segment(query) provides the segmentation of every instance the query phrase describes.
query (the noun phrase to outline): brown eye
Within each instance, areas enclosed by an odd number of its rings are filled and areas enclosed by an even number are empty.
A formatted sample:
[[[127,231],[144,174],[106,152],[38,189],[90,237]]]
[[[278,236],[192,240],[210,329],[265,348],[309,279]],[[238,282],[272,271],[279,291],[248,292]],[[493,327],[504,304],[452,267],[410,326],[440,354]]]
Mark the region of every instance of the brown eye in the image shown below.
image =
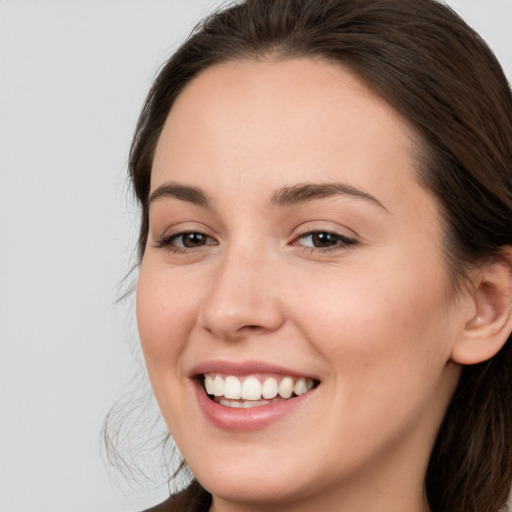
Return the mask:
[[[202,233],[196,232],[190,232],[192,233],[187,233],[179,235],[173,240],[174,244],[180,246],[184,247],[191,248],[202,246],[207,244],[208,240],[208,236]]]
[[[318,232],[320,233],[315,233],[311,235],[311,240],[314,247],[329,247],[340,243],[340,237],[332,233],[324,232]]]
[[[198,248],[208,245],[216,245],[216,241],[206,234],[199,232],[183,232],[161,238],[155,247],[162,248],[166,247],[170,250],[182,250]]]
[[[325,231],[326,232],[319,231],[304,234],[298,238],[298,244],[311,249],[328,249],[348,246],[356,243],[356,240],[347,237],[337,233]]]

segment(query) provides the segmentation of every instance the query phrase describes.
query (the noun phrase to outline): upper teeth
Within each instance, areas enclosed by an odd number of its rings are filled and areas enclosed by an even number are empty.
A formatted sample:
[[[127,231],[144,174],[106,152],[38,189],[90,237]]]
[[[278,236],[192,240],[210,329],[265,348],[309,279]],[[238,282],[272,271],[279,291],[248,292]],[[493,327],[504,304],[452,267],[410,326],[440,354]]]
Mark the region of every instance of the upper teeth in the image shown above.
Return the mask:
[[[273,399],[279,395],[283,398],[290,398],[293,393],[300,395],[311,389],[314,384],[312,379],[304,378],[294,378],[287,375],[278,382],[276,378],[272,377],[265,378],[262,382],[255,376],[248,376],[241,382],[240,378],[232,375],[224,377],[220,375],[204,375],[204,383],[207,393],[216,397],[222,397],[235,400],[239,399],[250,400]]]

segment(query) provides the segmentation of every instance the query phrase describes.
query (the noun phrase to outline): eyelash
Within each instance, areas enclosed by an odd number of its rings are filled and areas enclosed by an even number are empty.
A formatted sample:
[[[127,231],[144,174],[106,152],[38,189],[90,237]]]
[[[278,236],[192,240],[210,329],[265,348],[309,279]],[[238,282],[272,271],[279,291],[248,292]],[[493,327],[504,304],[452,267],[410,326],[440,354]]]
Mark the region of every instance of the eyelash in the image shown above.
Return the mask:
[[[215,245],[217,244],[204,243],[206,244],[195,247],[184,247],[174,246],[173,242],[181,237],[184,237],[188,235],[199,235],[207,238],[208,239],[213,240],[210,236],[203,232],[199,231],[184,231],[182,232],[176,233],[167,236],[163,236],[156,242],[155,247],[158,248],[167,248],[171,252],[178,254],[184,254],[189,253],[195,250],[199,249],[205,245]]]
[[[326,230],[311,230],[303,233],[297,236],[290,245],[299,246],[305,251],[312,253],[325,253],[343,249],[358,244],[357,240],[348,237],[337,232]],[[162,237],[155,244],[155,248],[166,248],[171,252],[177,254],[185,254],[200,249],[206,245],[217,245],[217,243],[207,243],[194,247],[182,247],[173,245],[173,242],[181,237],[189,235],[199,235],[208,239],[213,240],[210,236],[203,232],[199,231],[185,231]],[[301,245],[297,242],[313,236],[326,235],[331,236],[338,240],[337,243],[327,247],[318,247]]]
[[[313,253],[325,253],[345,249],[358,243],[357,240],[348,237],[334,231],[324,230],[312,230],[303,233],[296,237],[292,244],[293,245],[299,245],[297,242],[306,238],[321,235],[328,235],[337,239],[337,243],[327,247],[301,246],[303,250]]]

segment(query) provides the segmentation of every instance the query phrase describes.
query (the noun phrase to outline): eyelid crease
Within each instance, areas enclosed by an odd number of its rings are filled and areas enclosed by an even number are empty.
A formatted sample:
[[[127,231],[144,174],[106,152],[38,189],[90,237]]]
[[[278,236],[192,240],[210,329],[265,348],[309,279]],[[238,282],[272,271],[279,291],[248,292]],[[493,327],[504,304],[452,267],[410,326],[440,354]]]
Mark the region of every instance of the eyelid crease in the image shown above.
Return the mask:
[[[339,235],[348,239],[353,239],[361,242],[365,241],[365,237],[353,229],[333,221],[319,218],[303,222],[294,227],[289,236],[297,237],[304,234],[325,232]]]

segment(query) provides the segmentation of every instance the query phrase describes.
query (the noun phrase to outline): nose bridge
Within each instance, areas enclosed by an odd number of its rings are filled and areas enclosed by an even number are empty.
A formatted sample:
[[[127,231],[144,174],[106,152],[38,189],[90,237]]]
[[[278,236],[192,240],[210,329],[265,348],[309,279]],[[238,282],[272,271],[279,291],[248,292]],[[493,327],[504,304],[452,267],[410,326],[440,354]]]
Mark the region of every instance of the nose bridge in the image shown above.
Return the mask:
[[[261,248],[257,249],[253,244],[238,243],[226,249],[218,264],[211,288],[202,308],[199,320],[202,327],[213,333],[218,337],[225,339],[231,339],[238,338],[249,332],[265,332],[277,329],[281,324],[283,320],[278,298],[272,285],[272,276],[273,272],[271,258],[269,254]]]

